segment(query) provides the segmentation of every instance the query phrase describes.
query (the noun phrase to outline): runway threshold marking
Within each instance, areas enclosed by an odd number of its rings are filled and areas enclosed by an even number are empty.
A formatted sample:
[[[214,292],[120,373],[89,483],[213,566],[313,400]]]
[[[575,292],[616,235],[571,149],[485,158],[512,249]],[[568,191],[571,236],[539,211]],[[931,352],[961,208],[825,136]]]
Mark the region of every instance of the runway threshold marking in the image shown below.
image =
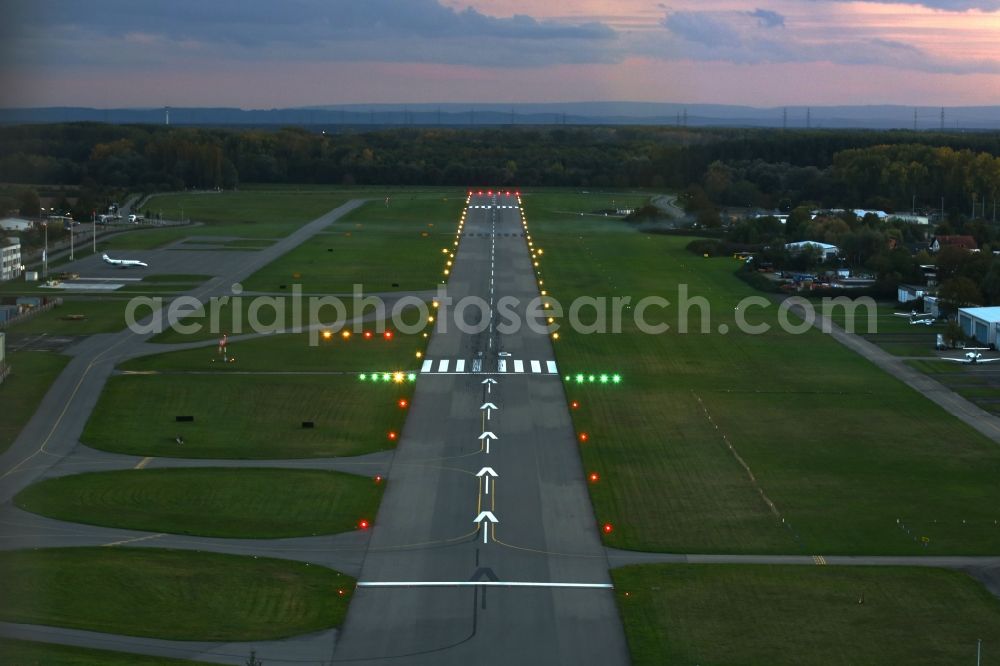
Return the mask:
[[[814,554],[813,559],[817,566],[818,565],[826,565],[827,563],[824,556],[819,555],[815,555]]]
[[[135,465],[134,469],[140,470],[145,468],[153,459],[153,457],[145,457]]]
[[[613,585],[609,583],[568,583],[525,581],[359,581],[356,586],[361,587],[383,588],[396,587],[458,587],[481,586],[508,587],[548,588],[608,589],[613,589]]]

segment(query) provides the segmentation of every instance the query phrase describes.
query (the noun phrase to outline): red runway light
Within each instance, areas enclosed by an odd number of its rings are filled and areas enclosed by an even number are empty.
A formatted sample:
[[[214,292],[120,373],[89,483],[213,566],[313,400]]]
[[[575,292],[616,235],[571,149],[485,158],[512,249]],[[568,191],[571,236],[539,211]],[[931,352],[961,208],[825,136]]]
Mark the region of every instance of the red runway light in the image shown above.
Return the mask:
[[[394,431],[390,431],[388,434],[388,439],[393,441],[397,439],[397,433]]]
[[[611,534],[613,531],[613,525],[609,523],[606,523],[602,526],[602,530],[604,534]]]
[[[382,482],[383,478],[381,475],[377,475],[374,477],[374,481],[377,485],[378,484]]]
[[[383,333],[383,337],[387,340],[391,340],[393,337],[393,332],[389,330],[387,330]]]
[[[360,529],[365,530],[369,528],[370,524],[368,520],[364,519],[363,519],[359,521],[358,526]]]
[[[572,401],[571,403],[571,407],[574,409],[578,409],[579,407],[579,402],[577,401]]]
[[[398,402],[399,407],[405,409],[408,405],[408,401],[405,399],[400,399]]]
[[[599,474],[595,472],[591,472],[593,473],[590,473],[588,478],[591,483],[595,483],[599,481],[600,479]]]
[[[370,339],[372,338],[372,334],[371,331],[365,331],[363,335],[365,339]]]
[[[582,432],[578,435],[580,442],[584,442],[588,441],[589,437],[589,436],[586,432]]]
[[[342,596],[345,594],[345,590],[341,589],[338,589],[338,595]]]

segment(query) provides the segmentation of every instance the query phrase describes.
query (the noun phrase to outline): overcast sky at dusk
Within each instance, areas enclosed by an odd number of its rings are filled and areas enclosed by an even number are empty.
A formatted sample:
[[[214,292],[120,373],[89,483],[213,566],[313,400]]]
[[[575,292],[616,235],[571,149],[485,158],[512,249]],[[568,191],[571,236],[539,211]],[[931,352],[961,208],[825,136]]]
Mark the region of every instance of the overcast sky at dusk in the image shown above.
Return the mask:
[[[820,0],[670,0],[576,0],[572,2],[501,0],[5,0],[0,67],[4,93],[2,106],[234,106],[256,108],[375,102],[539,102],[614,100],[742,104],[755,106],[894,103],[930,106],[1000,104],[1000,0],[914,0],[907,2]]]

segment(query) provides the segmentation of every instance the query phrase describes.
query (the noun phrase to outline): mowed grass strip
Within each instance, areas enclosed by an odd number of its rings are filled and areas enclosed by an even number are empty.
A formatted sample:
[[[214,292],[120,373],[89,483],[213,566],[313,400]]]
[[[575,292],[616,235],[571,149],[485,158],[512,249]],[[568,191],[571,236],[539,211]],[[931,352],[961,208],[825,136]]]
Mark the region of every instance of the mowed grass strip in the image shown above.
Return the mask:
[[[465,195],[454,191],[451,195],[432,199],[421,197],[393,197],[388,207],[379,202],[371,202],[331,225],[326,233],[322,233],[263,268],[243,282],[246,291],[278,292],[282,285],[301,284],[305,293],[350,293],[354,284],[362,285],[366,293],[390,291],[434,289],[445,277],[441,248],[451,245],[465,202]]]
[[[255,558],[192,551],[99,547],[0,552],[0,570],[4,577],[4,593],[0,598],[0,620],[174,640],[237,641],[277,639],[336,626],[342,623],[355,582],[350,576],[319,566],[261,557]]]
[[[16,505],[28,511],[67,521],[146,531],[233,538],[278,538],[329,534],[354,530],[361,519],[373,519],[383,488],[369,478],[330,471],[268,469],[196,468],[192,469],[147,469],[90,473],[49,479],[31,486],[15,497]]]
[[[121,365],[122,370],[137,371],[215,371],[231,373],[245,371],[261,372],[354,371],[374,371],[411,370],[419,368],[421,361],[415,353],[424,351],[427,340],[420,335],[404,335],[394,331],[390,339],[377,332],[373,323],[368,323],[364,329],[372,334],[370,338],[354,333],[346,339],[334,331],[328,341],[320,334],[316,345],[311,344],[310,334],[287,334],[244,340],[230,340],[227,346],[228,357],[236,361],[224,363],[216,345],[135,358]]]
[[[20,432],[34,414],[51,385],[69,362],[69,358],[63,355],[40,351],[8,351],[6,361],[11,366],[11,373],[0,386],[0,452],[5,451],[17,438]]]
[[[633,662],[637,665],[682,664],[725,665],[944,664],[975,663],[977,639],[983,639],[984,655],[1000,651],[1000,604],[978,583],[963,573],[936,569],[868,567],[721,565],[645,565],[620,568],[611,572]]]
[[[126,328],[125,311],[128,300],[123,298],[95,298],[93,299],[64,299],[63,304],[41,313],[28,320],[14,325],[7,329],[8,335],[36,335],[43,334],[63,336],[86,335],[115,332]]]
[[[0,660],[7,666],[155,666],[162,665],[166,666],[201,665],[209,662],[195,661],[143,655],[125,652],[93,649],[39,642],[0,638]]]
[[[350,456],[378,451],[395,445],[387,433],[400,430],[406,411],[395,404],[399,398],[410,398],[413,383],[365,385],[354,375],[136,375],[111,377],[84,431],[81,441],[96,448],[135,455],[163,457],[267,459]],[[175,416],[194,416],[194,422],[176,422]],[[301,428],[302,421],[313,421],[315,428]],[[174,441],[180,435],[184,444]]]
[[[590,436],[580,449],[587,471],[597,472],[603,480],[591,486],[598,520],[614,525],[605,543],[624,548],[667,551],[883,554],[994,554],[1000,551],[1000,487],[994,481],[1000,471],[1000,447],[823,333],[810,329],[799,335],[781,330],[776,305],[735,310],[742,297],[760,295],[734,276],[735,261],[694,256],[684,248],[690,239],[638,233],[625,223],[570,214],[535,212],[552,208],[542,196],[528,199],[528,218],[535,245],[545,250],[540,266],[546,289],[566,307],[578,296],[630,296],[633,304],[648,294],[666,297],[672,306],[647,310],[647,322],[669,324],[668,332],[644,334],[631,323],[634,310],[625,309],[623,333],[583,335],[564,326],[554,347],[570,399],[581,403],[572,413],[576,427]],[[574,374],[621,373],[621,385],[576,384]],[[738,332],[737,315],[771,330],[758,336]],[[698,297],[705,300],[709,321],[703,330],[700,307],[692,305],[682,317],[681,302]],[[560,196],[557,207],[564,210],[570,202]],[[591,310],[583,310],[583,321],[592,321]],[[743,468],[736,454],[750,467],[753,477]]]

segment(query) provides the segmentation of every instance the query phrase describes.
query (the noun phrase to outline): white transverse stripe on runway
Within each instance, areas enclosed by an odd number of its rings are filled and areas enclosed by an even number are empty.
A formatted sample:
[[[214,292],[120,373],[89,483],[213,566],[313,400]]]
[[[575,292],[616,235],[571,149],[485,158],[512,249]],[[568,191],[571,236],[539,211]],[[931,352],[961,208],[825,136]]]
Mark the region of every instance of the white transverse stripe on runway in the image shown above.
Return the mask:
[[[519,360],[513,360],[515,373],[524,373],[524,368],[523,361]]]
[[[540,362],[536,360],[531,360],[530,362],[531,368],[532,373],[541,373],[541,369]]]
[[[455,367],[455,372],[460,373],[464,372],[465,366],[465,359],[457,359]]]
[[[359,587],[454,587],[477,586],[555,588],[612,589],[612,583],[566,583],[522,581],[360,581],[355,584]]]
[[[425,360],[422,366],[421,372],[426,373],[432,371],[433,361],[431,360]]]
[[[438,372],[447,372],[449,368],[450,360],[444,359],[439,361]]]
[[[557,374],[557,370],[556,363],[553,361],[547,361],[547,368],[549,373],[553,374]]]

